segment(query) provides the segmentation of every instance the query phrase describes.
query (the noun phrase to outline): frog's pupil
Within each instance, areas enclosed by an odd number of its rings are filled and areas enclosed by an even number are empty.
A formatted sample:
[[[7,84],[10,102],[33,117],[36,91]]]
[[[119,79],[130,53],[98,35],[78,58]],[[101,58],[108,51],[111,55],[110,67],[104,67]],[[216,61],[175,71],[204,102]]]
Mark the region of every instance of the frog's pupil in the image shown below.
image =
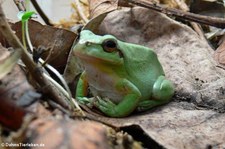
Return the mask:
[[[109,48],[115,48],[116,47],[116,43],[114,41],[110,40],[108,40],[107,42],[106,40],[105,46]]]

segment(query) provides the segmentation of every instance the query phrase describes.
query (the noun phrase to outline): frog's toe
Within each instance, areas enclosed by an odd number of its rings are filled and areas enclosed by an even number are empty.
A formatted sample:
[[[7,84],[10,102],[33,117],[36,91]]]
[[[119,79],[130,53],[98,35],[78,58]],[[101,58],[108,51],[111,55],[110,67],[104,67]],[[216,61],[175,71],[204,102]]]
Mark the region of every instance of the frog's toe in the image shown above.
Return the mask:
[[[96,99],[97,97],[97,104],[98,104],[105,107],[113,107],[116,105],[108,99],[107,98],[103,99],[101,99],[101,98],[97,96]]]
[[[106,114],[109,113],[110,109],[109,111],[108,107],[103,106],[99,105],[98,107],[102,112]]]
[[[169,102],[166,100],[143,100],[145,101],[141,101],[138,106],[137,109],[137,111],[145,111],[157,106],[167,103]]]
[[[107,102],[99,98],[98,97],[96,103],[99,108],[100,106],[103,107],[107,107]]]
[[[79,103],[87,105],[92,103],[92,100],[86,97],[78,97],[75,99],[77,99]]]

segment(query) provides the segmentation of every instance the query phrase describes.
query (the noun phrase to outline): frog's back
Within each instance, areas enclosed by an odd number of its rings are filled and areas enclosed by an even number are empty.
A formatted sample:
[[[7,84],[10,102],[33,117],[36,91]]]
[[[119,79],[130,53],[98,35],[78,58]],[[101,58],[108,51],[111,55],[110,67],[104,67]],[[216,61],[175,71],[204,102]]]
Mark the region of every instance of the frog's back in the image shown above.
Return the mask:
[[[128,78],[131,82],[137,86],[140,91],[142,95],[142,100],[145,100],[151,98],[152,90],[154,83],[160,75],[164,75],[164,72],[162,67],[155,52],[152,50],[146,47],[138,45],[130,44],[126,44],[124,48],[120,48],[126,51],[123,51],[124,55],[124,65],[125,65],[128,76]]]

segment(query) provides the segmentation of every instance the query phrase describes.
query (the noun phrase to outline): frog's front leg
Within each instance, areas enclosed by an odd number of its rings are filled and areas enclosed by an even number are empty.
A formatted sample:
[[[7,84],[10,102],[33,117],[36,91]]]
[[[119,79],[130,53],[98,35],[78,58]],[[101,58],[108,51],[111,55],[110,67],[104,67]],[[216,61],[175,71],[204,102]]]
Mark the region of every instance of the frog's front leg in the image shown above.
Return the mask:
[[[174,87],[171,81],[165,79],[165,76],[159,76],[155,83],[154,82],[152,94],[152,98],[148,100],[141,101],[138,106],[137,110],[140,111],[144,111],[156,106],[169,102],[172,97],[174,93]]]
[[[88,97],[87,99],[88,91],[88,84],[86,76],[86,74],[84,71],[81,75],[77,84],[76,91],[76,98],[79,102],[83,104],[87,104],[91,103],[90,99]]]
[[[123,100],[118,104],[117,105],[112,102],[109,100],[105,100],[98,97],[96,105],[102,112],[108,116],[113,117],[124,117],[128,115],[135,110],[140,100],[141,94],[137,87],[132,83],[129,81],[125,79],[121,79],[116,85],[116,89],[120,92],[124,94]]]

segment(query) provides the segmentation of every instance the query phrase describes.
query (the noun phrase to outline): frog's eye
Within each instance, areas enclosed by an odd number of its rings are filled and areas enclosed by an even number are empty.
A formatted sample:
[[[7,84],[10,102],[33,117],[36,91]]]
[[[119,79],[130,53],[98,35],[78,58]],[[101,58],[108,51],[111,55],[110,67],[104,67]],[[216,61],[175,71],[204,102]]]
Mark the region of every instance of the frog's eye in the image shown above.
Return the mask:
[[[117,49],[117,45],[116,41],[112,39],[107,39],[109,40],[105,40],[102,44],[102,47],[105,52],[111,52],[109,53],[116,51]]]

